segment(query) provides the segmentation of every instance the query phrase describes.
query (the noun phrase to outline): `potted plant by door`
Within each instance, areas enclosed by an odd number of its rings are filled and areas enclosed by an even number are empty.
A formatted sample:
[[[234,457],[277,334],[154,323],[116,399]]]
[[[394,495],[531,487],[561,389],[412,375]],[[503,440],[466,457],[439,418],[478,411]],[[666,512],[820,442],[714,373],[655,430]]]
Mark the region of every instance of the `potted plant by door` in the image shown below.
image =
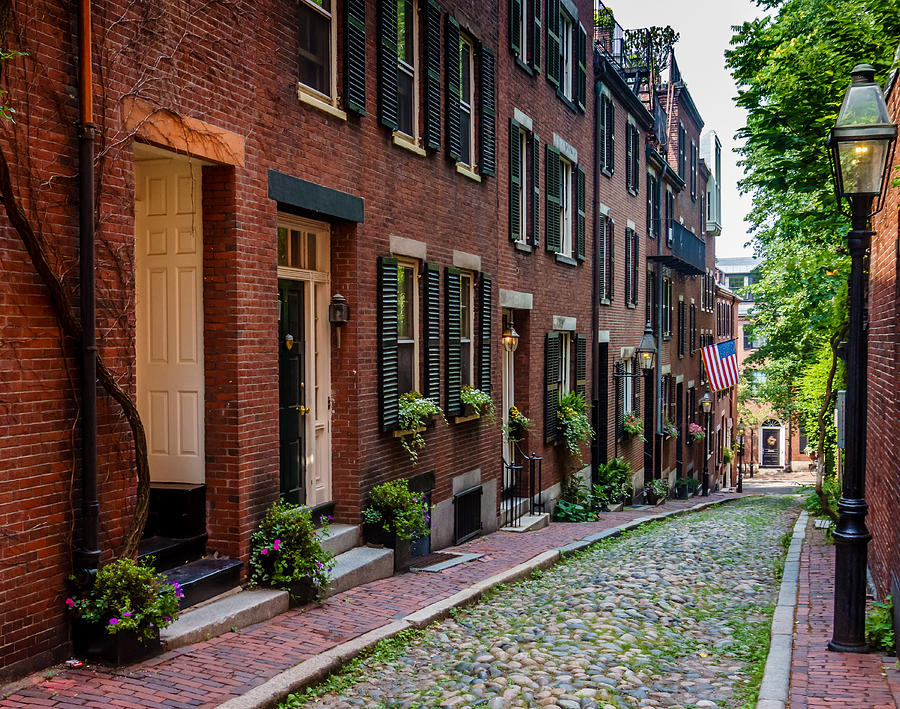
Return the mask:
[[[174,621],[178,614],[179,600],[184,594],[177,583],[171,583],[161,574],[156,573],[149,560],[140,562],[125,557],[105,565],[98,571],[90,589],[66,599],[66,604],[73,616],[72,631],[75,654],[104,661],[118,666],[131,664],[157,653],[161,647],[158,631]]]
[[[667,482],[661,479],[655,479],[645,484],[645,494],[648,504],[655,505],[660,505],[665,503],[669,491]]]
[[[251,535],[250,580],[253,584],[288,590],[292,605],[305,605],[320,597],[328,585],[334,562],[331,553],[322,548],[319,540],[328,534],[328,518],[322,518],[317,529],[310,508],[279,500],[268,509],[257,530]]]
[[[364,534],[367,541],[394,549],[394,570],[404,570],[410,566],[410,542],[430,534],[431,528],[430,506],[424,493],[409,491],[408,479],[400,479],[377,485],[371,492],[370,504],[362,512]]]

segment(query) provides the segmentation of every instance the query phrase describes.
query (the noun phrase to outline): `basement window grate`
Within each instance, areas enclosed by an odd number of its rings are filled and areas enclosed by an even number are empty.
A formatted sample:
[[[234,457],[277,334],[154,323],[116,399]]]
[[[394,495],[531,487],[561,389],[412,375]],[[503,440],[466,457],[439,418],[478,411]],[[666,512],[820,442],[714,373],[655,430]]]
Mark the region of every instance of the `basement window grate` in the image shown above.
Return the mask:
[[[453,499],[454,509],[454,544],[459,544],[477,536],[482,532],[481,501],[483,490],[481,485],[477,485],[455,494]]]

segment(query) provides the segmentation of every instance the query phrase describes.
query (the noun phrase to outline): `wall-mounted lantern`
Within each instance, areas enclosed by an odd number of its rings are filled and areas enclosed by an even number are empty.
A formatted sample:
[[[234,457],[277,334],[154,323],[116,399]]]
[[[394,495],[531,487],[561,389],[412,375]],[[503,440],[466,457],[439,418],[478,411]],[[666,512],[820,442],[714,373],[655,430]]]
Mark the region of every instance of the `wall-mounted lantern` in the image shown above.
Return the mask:
[[[504,330],[501,337],[501,341],[503,346],[506,351],[511,353],[516,351],[519,340],[519,335],[511,323]]]

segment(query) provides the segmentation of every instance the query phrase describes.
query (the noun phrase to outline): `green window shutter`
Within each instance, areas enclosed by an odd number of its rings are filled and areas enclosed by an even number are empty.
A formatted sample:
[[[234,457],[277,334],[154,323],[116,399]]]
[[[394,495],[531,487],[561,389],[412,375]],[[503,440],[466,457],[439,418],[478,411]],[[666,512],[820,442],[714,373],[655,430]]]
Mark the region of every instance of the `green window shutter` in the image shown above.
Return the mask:
[[[346,109],[362,116],[366,115],[365,105],[366,95],[366,0],[346,0],[345,7],[345,25],[344,29],[345,49],[345,85]]]
[[[640,412],[640,393],[641,377],[636,377],[632,379],[632,410],[636,412]],[[639,366],[634,360],[632,367]]]
[[[633,166],[634,166],[632,157],[633,146],[632,135],[633,127],[630,122],[626,122],[626,175],[625,179],[627,189],[633,189]]]
[[[546,50],[547,78],[554,86],[559,87],[561,78],[561,53],[560,30],[560,13],[559,0],[547,0],[546,5],[547,10],[545,19],[547,38]]]
[[[511,241],[518,241],[522,236],[521,213],[521,177],[520,128],[517,121],[510,119],[510,144],[509,148],[510,170],[509,193],[509,237]]]
[[[436,264],[426,264],[424,272],[424,333],[425,355],[425,380],[422,395],[440,405],[440,352],[441,348],[440,335],[440,270]]]
[[[496,108],[495,85],[495,56],[493,51],[482,44],[480,54],[479,90],[480,102],[480,157],[479,168],[482,175],[494,176],[496,167]]]
[[[632,234],[632,230],[626,227],[625,236],[624,283],[625,303],[630,305],[631,301],[632,260],[632,250],[631,246]]]
[[[542,31],[541,14],[541,0],[525,0],[531,3],[532,15],[532,32],[533,46],[531,64],[536,73],[540,73],[541,69],[541,56],[543,35]]]
[[[586,336],[578,333],[575,337],[575,391],[587,401],[586,388]]]
[[[508,6],[509,16],[509,36],[510,48],[513,54],[519,55],[521,51],[520,42],[521,32],[522,3],[528,0],[509,0]]]
[[[485,393],[491,393],[492,317],[493,310],[492,301],[492,280],[490,276],[482,273],[479,285],[479,348],[478,352],[479,374],[479,383],[478,388]]]
[[[441,30],[440,21],[441,13],[437,0],[428,0],[425,6],[425,79],[424,96],[425,100],[424,117],[424,134],[425,146],[430,149],[439,150],[441,145]]]
[[[579,23],[577,37],[577,71],[575,88],[577,96],[577,105],[583,113],[586,107],[587,72],[586,65],[587,33],[585,27]]]
[[[607,170],[606,150],[607,140],[607,112],[606,105],[608,100],[605,94],[601,94],[599,98],[599,109],[596,114],[597,128],[597,158],[598,164],[601,170]]]
[[[399,110],[398,95],[398,65],[397,4],[396,0],[379,0],[378,23],[378,116],[380,123],[394,130],[398,128],[398,114]]]
[[[577,178],[576,185],[576,203],[577,211],[575,229],[575,248],[577,260],[584,261],[586,257],[586,175],[584,170],[579,166],[576,171]]]
[[[598,219],[598,227],[596,236],[597,250],[597,268],[598,270],[597,275],[599,287],[598,297],[601,301],[607,299],[606,284],[606,225],[607,219],[606,215],[600,215]]]
[[[560,355],[560,341],[558,333],[552,332],[546,335],[545,346],[545,385],[544,408],[544,434],[546,442],[551,442],[557,439],[559,427],[558,415]]]
[[[382,431],[396,430],[399,424],[398,319],[398,267],[396,258],[380,257],[378,261],[378,332],[379,378],[379,412]]]
[[[607,276],[607,297],[611,302],[614,298],[614,278],[615,260],[614,237],[614,222],[611,218],[607,218],[607,231],[606,235],[607,243],[607,266],[606,270]]]
[[[539,248],[540,242],[540,145],[538,136],[532,133],[530,137],[530,142],[532,159],[531,164],[530,184],[532,185],[531,204],[531,214],[532,220],[530,226],[531,245],[535,248]]]
[[[625,394],[625,378],[622,376],[615,376],[615,434],[617,439],[624,438],[624,416]],[[617,361],[614,366],[614,371],[616,375],[621,375],[625,374],[624,362]]]
[[[561,186],[560,181],[561,177],[560,173],[561,169],[559,152],[548,144],[545,149],[545,223],[546,227],[545,244],[548,251],[559,253],[561,247],[560,220]]]
[[[639,275],[640,271],[639,264],[639,248],[640,238],[636,232],[632,232],[633,245],[632,266],[632,302],[636,305],[638,304],[639,296]]]
[[[614,172],[615,166],[615,105],[612,100],[608,100],[607,105],[606,162],[607,168],[610,173]]]
[[[462,403],[460,398],[461,386],[461,352],[460,311],[460,270],[453,268],[447,268],[445,272],[446,312],[445,316],[446,338],[446,366],[447,370],[446,387],[446,413],[452,416],[460,415],[462,410]]]
[[[446,24],[446,111],[447,133],[447,149],[449,158],[458,161],[461,157],[461,131],[460,122],[461,118],[460,101],[461,84],[460,69],[460,30],[458,22],[448,14]]]

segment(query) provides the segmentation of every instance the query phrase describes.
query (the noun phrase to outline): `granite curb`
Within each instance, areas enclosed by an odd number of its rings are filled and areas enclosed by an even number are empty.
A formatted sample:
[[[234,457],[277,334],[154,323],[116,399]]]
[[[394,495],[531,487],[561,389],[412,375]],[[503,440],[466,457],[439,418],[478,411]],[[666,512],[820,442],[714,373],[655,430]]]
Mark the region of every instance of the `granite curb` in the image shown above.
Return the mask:
[[[803,510],[794,525],[792,539],[785,558],[785,563],[777,605],[775,609],[771,628],[770,645],[756,707],[758,709],[785,709],[788,702],[793,647],[794,621],[796,612],[801,549],[805,538],[808,521],[808,513]]]
[[[408,615],[334,647],[276,675],[243,695],[231,699],[219,705],[218,709],[263,709],[273,706],[288,695],[323,679],[363,652],[407,629],[420,629],[448,616],[452,609],[471,604],[501,584],[512,583],[527,577],[536,570],[549,568],[559,561],[604,539],[619,536],[625,532],[652,522],[696,512],[737,500],[751,498],[758,495],[748,495],[743,497],[699,503],[690,507],[646,516],[599,532],[561,547],[541,552],[527,561],[474,584],[470,587]]]

